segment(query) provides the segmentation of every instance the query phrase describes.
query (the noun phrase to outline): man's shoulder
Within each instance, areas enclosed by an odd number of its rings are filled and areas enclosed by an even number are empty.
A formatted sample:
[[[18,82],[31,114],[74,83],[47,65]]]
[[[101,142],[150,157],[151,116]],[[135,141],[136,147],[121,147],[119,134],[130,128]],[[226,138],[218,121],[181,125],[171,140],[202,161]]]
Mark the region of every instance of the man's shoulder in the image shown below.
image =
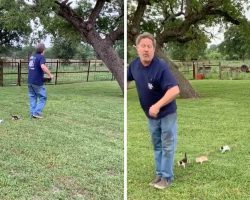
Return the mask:
[[[154,58],[156,59],[157,66],[158,65],[162,67],[168,67],[168,63],[163,59],[158,57]]]
[[[154,60],[154,65],[153,63],[154,67],[153,68],[158,71],[158,70],[163,71],[167,69],[168,67],[169,69],[169,66],[167,62],[161,58],[157,57],[155,57]]]
[[[139,62],[140,61],[138,57],[133,60],[132,61],[129,66],[131,67],[134,66],[138,66]]]

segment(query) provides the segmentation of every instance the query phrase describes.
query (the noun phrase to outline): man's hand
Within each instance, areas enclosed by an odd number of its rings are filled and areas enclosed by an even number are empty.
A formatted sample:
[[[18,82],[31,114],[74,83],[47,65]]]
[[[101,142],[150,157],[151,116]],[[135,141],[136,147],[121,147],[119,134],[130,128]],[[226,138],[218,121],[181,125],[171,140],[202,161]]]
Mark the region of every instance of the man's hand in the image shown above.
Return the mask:
[[[160,110],[160,108],[155,104],[151,106],[149,110],[149,115],[154,118],[156,118]]]

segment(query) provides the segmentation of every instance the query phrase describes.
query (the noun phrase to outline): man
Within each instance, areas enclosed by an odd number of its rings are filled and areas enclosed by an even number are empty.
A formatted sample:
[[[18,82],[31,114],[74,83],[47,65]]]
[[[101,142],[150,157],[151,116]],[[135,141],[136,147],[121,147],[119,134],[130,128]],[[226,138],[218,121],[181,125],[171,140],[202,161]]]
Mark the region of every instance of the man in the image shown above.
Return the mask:
[[[45,64],[46,61],[44,56],[45,50],[45,46],[43,43],[39,43],[36,48],[36,53],[30,57],[29,64],[28,69],[29,67],[28,80],[28,89],[30,105],[30,113],[31,117],[39,119],[43,118],[42,117],[42,112],[45,106],[47,98],[46,93],[46,89],[44,83],[44,74],[45,72],[48,76],[48,77],[52,79],[54,77],[53,76],[50,71]]]
[[[139,58],[136,58],[130,65],[128,69],[128,81],[135,80],[141,106],[147,117],[151,135],[154,152],[156,171],[156,178],[149,184],[152,186],[159,189],[165,189],[170,185],[174,175],[173,172],[174,157],[177,135],[177,126],[176,103],[175,99],[179,93],[179,88],[176,80],[171,73],[167,63],[160,59],[154,56],[156,45],[156,39],[149,33],[143,33],[136,38],[136,48]]]

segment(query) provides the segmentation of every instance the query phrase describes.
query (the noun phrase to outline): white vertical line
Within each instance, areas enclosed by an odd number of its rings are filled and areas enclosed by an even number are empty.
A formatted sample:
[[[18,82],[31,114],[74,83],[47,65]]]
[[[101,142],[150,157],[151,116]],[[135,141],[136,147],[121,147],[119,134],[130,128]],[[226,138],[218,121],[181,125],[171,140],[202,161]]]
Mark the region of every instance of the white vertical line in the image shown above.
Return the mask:
[[[124,0],[124,200],[127,200],[127,0]]]

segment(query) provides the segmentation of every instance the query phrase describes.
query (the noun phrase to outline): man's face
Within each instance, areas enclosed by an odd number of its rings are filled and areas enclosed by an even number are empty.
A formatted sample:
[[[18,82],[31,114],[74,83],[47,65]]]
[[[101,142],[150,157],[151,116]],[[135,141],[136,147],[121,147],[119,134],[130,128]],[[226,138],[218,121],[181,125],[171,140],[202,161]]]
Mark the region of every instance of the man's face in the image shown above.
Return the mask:
[[[147,38],[142,38],[144,39],[141,39],[139,43],[136,47],[138,55],[143,65],[149,65],[151,62],[154,56],[155,50],[154,45],[153,47],[153,42],[152,40]]]

